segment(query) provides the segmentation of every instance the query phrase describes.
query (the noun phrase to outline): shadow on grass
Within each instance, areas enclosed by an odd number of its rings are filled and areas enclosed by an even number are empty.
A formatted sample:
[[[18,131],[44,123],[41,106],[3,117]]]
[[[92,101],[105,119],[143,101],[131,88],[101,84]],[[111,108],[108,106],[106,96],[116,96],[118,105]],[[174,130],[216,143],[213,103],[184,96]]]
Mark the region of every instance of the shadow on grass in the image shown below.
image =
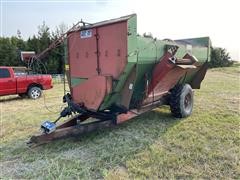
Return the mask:
[[[71,137],[65,138],[61,140],[56,140],[52,142],[45,144],[44,144],[39,147],[53,148],[55,151],[57,146],[62,143],[62,141],[68,142],[70,144],[74,144],[78,142],[83,142],[81,143],[87,142],[94,139],[97,140],[100,138],[104,138],[109,139],[109,135],[115,134],[116,136],[120,138],[120,135],[124,135],[124,133],[129,133],[133,135],[134,135],[135,132],[141,132],[140,135],[144,135],[145,136],[140,138],[142,138],[150,136],[153,136],[161,134],[167,131],[167,129],[173,126],[178,123],[181,119],[174,118],[171,114],[170,112],[161,112],[161,110],[157,109],[148,112],[131,119],[130,120],[116,126],[109,128],[104,128],[100,130],[96,130],[95,132],[91,132],[78,136]],[[160,131],[154,132],[156,131],[153,131],[158,129]]]
[[[52,166],[48,167],[49,159],[51,159],[61,167],[68,168],[64,162],[76,162],[81,166],[83,177],[93,178],[103,178],[103,169],[110,169],[116,166],[124,166],[125,162],[131,158],[137,153],[143,151],[158,140],[162,138],[163,134],[170,128],[177,124],[179,120],[172,117],[169,111],[164,106],[161,110],[157,109],[141,115],[113,128],[107,128],[83,135],[78,137],[74,137],[55,141],[50,143],[33,148],[27,148],[28,145],[12,146],[10,151],[7,151],[12,158],[20,158],[24,164],[32,163],[35,164],[39,161],[46,160],[46,166],[42,169],[35,169],[30,176],[32,178],[36,177],[38,172],[44,171],[45,168],[54,173],[54,170]],[[70,169],[74,168],[70,163],[69,166]],[[63,174],[67,174],[67,172],[63,172]],[[21,178],[26,177],[20,175]],[[90,171],[90,177],[88,176]]]
[[[9,97],[2,97],[0,98],[0,102],[9,102],[17,100],[20,100],[27,99],[19,96],[12,96],[14,97],[10,96],[11,97],[7,96]]]

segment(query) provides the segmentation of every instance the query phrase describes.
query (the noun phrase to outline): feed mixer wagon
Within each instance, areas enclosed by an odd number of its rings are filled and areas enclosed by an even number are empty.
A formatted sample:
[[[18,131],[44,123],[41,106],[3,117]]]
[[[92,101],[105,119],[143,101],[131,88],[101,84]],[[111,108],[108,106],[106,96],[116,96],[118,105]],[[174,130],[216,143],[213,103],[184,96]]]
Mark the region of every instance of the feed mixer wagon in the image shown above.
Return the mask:
[[[135,13],[131,15],[92,24],[83,23],[83,25],[68,31],[64,42],[65,46],[65,66],[70,92],[63,97],[63,101],[66,105],[65,109],[61,112],[59,117],[55,122],[45,121],[41,126],[43,131],[41,134],[32,136],[29,142],[38,144],[45,143],[57,139],[70,136],[76,136],[81,134],[99,129],[116,125],[162,105],[169,105],[172,115],[178,118],[183,118],[188,116],[192,113],[193,107],[193,89],[199,89],[207,69],[207,63],[210,59],[210,39],[207,37],[177,40],[159,40],[148,35],[141,36],[137,34],[137,17]],[[56,123],[60,118],[68,116],[72,117],[61,123]]]

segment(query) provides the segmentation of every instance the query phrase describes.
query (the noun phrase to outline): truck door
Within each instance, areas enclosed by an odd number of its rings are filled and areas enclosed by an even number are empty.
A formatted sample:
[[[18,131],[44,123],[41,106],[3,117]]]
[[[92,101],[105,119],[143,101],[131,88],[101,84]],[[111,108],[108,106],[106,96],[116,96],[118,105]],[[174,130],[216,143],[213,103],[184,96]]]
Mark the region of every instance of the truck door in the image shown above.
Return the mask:
[[[12,77],[11,74],[8,68],[0,68],[0,95],[6,95],[15,94],[16,92],[16,82],[12,74]]]

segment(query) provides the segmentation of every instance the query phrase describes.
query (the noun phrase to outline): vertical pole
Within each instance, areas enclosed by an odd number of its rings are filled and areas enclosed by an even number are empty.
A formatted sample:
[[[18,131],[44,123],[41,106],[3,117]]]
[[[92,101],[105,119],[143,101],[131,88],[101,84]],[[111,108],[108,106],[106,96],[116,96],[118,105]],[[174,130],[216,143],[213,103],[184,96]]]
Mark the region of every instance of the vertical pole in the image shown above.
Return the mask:
[[[62,96],[65,96],[66,92],[66,86],[65,88],[66,84],[65,77],[66,76],[65,65],[65,55],[61,57],[64,57],[62,58],[63,64],[62,62],[63,66],[63,76],[64,90],[64,95]]]
[[[96,47],[97,51],[96,49],[97,61],[97,68],[96,68],[98,75],[99,75],[101,71],[100,68],[99,55],[100,55],[99,52],[100,54],[99,49],[99,39],[98,28],[96,28],[96,36],[95,34],[96,40]]]

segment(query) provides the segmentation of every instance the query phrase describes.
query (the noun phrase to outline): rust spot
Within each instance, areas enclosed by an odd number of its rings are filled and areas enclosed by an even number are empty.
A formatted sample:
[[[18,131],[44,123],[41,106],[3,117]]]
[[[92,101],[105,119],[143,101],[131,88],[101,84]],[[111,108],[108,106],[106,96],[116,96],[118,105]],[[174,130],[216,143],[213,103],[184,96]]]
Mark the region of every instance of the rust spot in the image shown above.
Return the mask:
[[[85,54],[86,59],[87,58],[88,58],[89,55],[87,51]]]
[[[105,57],[108,57],[108,52],[109,51],[105,50]]]
[[[121,57],[120,56],[120,49],[117,49],[117,56]]]

